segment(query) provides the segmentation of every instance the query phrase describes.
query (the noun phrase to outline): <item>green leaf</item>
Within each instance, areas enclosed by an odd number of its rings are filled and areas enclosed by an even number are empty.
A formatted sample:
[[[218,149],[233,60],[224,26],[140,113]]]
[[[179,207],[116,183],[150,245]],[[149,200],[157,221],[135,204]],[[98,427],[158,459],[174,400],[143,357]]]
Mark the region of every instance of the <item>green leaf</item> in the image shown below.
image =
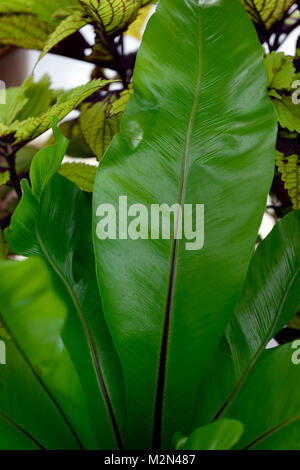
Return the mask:
[[[72,5],[74,9],[78,4],[78,0],[43,0],[43,3],[39,0],[1,0],[0,7],[0,13],[5,13],[9,14],[16,13],[25,13],[30,14],[35,16],[39,19],[48,23],[56,24],[57,21],[54,19],[54,14],[57,10],[68,7],[72,7]]]
[[[260,243],[251,262],[245,284],[238,304],[226,330],[226,340],[224,339],[214,359],[211,364],[200,388],[198,416],[198,424],[207,422],[216,417],[223,417],[231,403],[239,393],[247,378],[264,352],[268,343],[293,317],[299,308],[300,300],[300,210],[289,214],[278,223],[266,239]],[[230,350],[230,356],[226,350]]]
[[[296,131],[300,134],[300,106],[292,102],[291,96],[284,96],[276,99],[273,99],[273,103],[275,107],[280,125],[284,128],[287,128],[290,132]]]
[[[232,448],[239,440],[243,432],[243,425],[239,421],[228,419],[223,419],[194,430],[184,443],[180,448],[181,451],[186,450],[227,450]]]
[[[263,352],[268,343],[279,330],[283,328],[296,313],[300,305],[300,210],[289,214],[277,224],[268,237],[260,244],[250,265],[245,285],[239,302],[232,317],[226,332],[226,336],[230,345],[237,377],[247,374],[258,358]]]
[[[0,227],[0,260],[2,260],[6,258],[9,250],[8,246],[5,241],[2,231]]]
[[[32,187],[32,192],[38,199],[41,195],[43,190],[50,179],[60,168],[62,160],[65,155],[68,145],[68,140],[57,130],[57,118],[53,117],[52,123],[53,129],[56,139],[56,143],[53,145],[45,148],[38,152],[32,162],[30,170],[30,179]]]
[[[71,181],[79,187],[83,191],[89,192],[93,192],[94,183],[96,175],[97,167],[93,166],[83,163],[65,163],[60,167],[59,173]]]
[[[274,146],[277,129],[276,119],[266,89],[266,80],[261,49],[252,25],[238,1],[200,3],[189,0],[163,0],[149,21],[138,56],[133,81],[134,94],[129,101],[121,125],[121,133],[115,136],[98,169],[94,191],[94,237],[99,285],[105,315],[123,367],[127,397],[129,445],[138,448],[160,447],[168,448],[176,428],[187,434],[192,431],[191,426],[198,388],[203,374],[237,302],[254,246],[274,171]],[[171,219],[171,239],[114,239],[98,240],[99,218],[95,213],[101,204],[113,204],[118,221],[120,195],[126,196],[128,205],[140,203],[150,212],[152,204],[194,204],[205,204],[205,242],[203,248],[201,236],[192,251],[186,249],[187,239],[174,241],[177,224]],[[186,36],[186,30],[190,33],[187,41],[178,42],[178,37]],[[149,227],[143,226],[145,236],[151,235]],[[170,49],[170,43],[176,43],[176,47]],[[215,60],[217,54],[223,61]]]
[[[14,87],[6,89],[6,104],[0,105],[0,119],[1,123],[8,126],[12,124],[15,120],[17,116],[28,102],[28,97],[26,93],[28,89],[32,84],[32,77],[28,77],[30,78],[25,79],[21,87]]]
[[[300,330],[300,313],[298,313],[291,321],[289,324],[292,328],[299,330]]]
[[[36,155],[31,165],[30,176],[32,187],[32,192],[26,180],[22,182],[23,196],[19,205],[13,216],[10,228],[5,233],[11,247],[19,254],[26,256],[38,254],[44,258],[50,266],[57,291],[66,304],[69,313],[64,331],[64,341],[79,376],[81,385],[86,396],[89,411],[88,415],[93,424],[93,435],[88,439],[86,434],[92,432],[84,427],[85,439],[83,444],[89,448],[114,448],[120,445],[123,422],[123,393],[121,371],[103,315],[100,299],[97,288],[91,232],[91,209],[88,199],[76,186],[60,175],[54,173],[60,166],[65,150],[65,138],[58,134],[58,130],[54,128],[58,141],[50,153],[48,146]]]
[[[240,420],[244,425],[245,431],[235,449],[253,449],[258,448],[266,450],[274,448],[273,441],[277,439],[278,445],[277,450],[300,450],[299,436],[300,432],[300,396],[299,392],[300,380],[299,367],[292,362],[292,356],[294,352],[289,343],[287,345],[267,351],[247,379],[235,400],[231,404],[226,413],[226,417]],[[281,438],[278,443],[278,433]]]
[[[141,0],[127,0],[125,4],[123,0],[117,0],[113,1],[107,0],[79,0],[88,15],[90,16],[93,22],[96,22],[99,29],[108,36],[115,36],[126,30],[129,25],[137,18],[138,11],[142,4]]]
[[[300,159],[298,155],[286,155],[276,150],[276,164],[281,175],[281,178],[292,202],[294,210],[300,209]]]
[[[74,429],[77,425],[79,436],[84,430],[86,407],[82,390],[62,337],[62,333],[68,313],[67,308],[55,292],[49,271],[44,262],[39,258],[21,262],[4,262],[0,264],[0,306],[1,316],[18,352],[8,358],[13,362],[6,366],[7,372],[1,370],[1,379],[6,378],[5,385],[8,389],[5,393],[1,393],[0,410],[13,421],[34,434],[37,439],[42,439],[42,444],[46,444],[45,439],[53,439],[42,421],[32,413],[32,409],[36,409],[34,405],[25,409],[20,399],[20,392],[24,393],[25,397],[24,402],[35,401],[37,405],[41,399],[45,406],[39,412],[45,413],[45,419],[49,420],[47,408],[52,408],[52,426],[56,426],[58,435],[65,434],[63,441],[71,448],[78,448],[79,439]],[[14,369],[15,361],[25,363],[23,374],[25,380],[24,388],[20,385],[14,390],[11,382],[14,377],[15,385],[22,379],[19,366]],[[82,420],[82,428],[78,427],[78,419]],[[28,379],[33,383],[28,385]],[[31,390],[26,390],[31,384]],[[56,442],[57,447],[62,445]]]
[[[84,13],[79,11],[75,11],[74,13],[63,20],[57,27],[54,32],[50,35],[43,48],[41,54],[38,59],[37,63],[50,51],[61,41],[80,29],[87,24],[87,20],[84,17]]]
[[[4,15],[0,16],[0,40],[2,44],[8,44],[20,47],[32,49],[42,49],[45,42],[52,31],[52,27],[47,23],[40,20],[30,15],[16,14],[18,15]]]
[[[152,8],[153,7],[149,4],[144,7],[140,9],[138,15],[136,19],[129,27],[126,33],[128,35],[140,40],[142,39],[142,34],[147,20],[150,14]]]
[[[29,86],[25,90],[25,95],[27,99],[27,102],[20,111],[15,117],[16,120],[21,121],[25,120],[29,117],[36,117],[46,112],[50,107],[53,95],[53,91],[50,89],[51,85],[50,77],[48,75],[44,75],[38,82],[34,83],[31,76]]]
[[[51,367],[58,369],[62,363],[63,353],[59,354],[55,351],[54,357],[50,358],[50,362],[39,364],[38,360],[30,355],[28,360],[22,348],[28,338],[32,339],[34,334],[27,333],[29,324],[24,327],[24,338],[18,333],[15,337],[21,337],[20,343],[6,337],[4,338],[6,349],[7,364],[0,367],[0,390],[1,394],[0,403],[0,448],[4,450],[27,448],[28,444],[42,448],[57,450],[62,449],[78,449],[79,447],[68,425],[64,419],[53,397],[49,395],[34,368],[41,366],[46,373],[45,382],[49,381]],[[36,312],[37,317],[33,318],[33,310],[39,306],[38,301],[54,301],[53,307],[61,307],[52,291],[51,282],[44,263],[37,259],[15,265],[2,263],[0,269],[2,284],[2,276],[6,277],[1,288],[0,303],[8,301],[8,306],[4,308],[5,312],[14,306],[9,320],[13,329],[17,329],[20,316],[29,313],[32,327],[37,327],[39,332],[43,333],[39,324],[38,317],[45,322],[49,321],[45,309]],[[53,341],[54,331],[53,324],[58,318],[58,311],[49,313],[49,304],[46,308],[52,320],[51,324],[52,328],[44,333],[49,341],[48,345],[44,341],[43,346],[50,349]],[[25,309],[15,305],[12,299],[7,299],[7,295],[26,303]],[[28,309],[28,296],[32,294],[37,295],[35,300]],[[10,425],[5,436],[1,434],[4,422]],[[76,380],[69,374],[63,378],[72,380],[76,390]],[[70,392],[70,400],[74,400],[74,392]],[[34,340],[31,344],[31,351],[34,352]],[[26,288],[19,288],[21,284],[26,284]],[[55,385],[59,390],[59,382]],[[76,399],[81,398],[79,393]],[[19,279],[22,272],[23,278]],[[14,292],[10,291],[14,286]],[[59,352],[62,346],[59,344]]]
[[[104,100],[91,105],[85,104],[81,107],[81,112],[79,121],[82,133],[86,141],[96,157],[100,160],[110,144],[112,139],[119,131],[122,114],[114,115],[110,117],[110,111],[111,105],[109,100]]]
[[[39,150],[35,147],[27,146],[23,146],[16,154],[16,158],[15,163],[16,171],[17,175],[22,175],[23,173],[27,173],[29,169],[34,156],[38,151]]]
[[[5,171],[2,173],[0,173],[0,187],[5,184],[10,180],[10,173],[9,171]]]
[[[263,25],[266,29],[270,29],[274,24],[282,19],[284,15],[289,9],[293,4],[296,0],[267,0],[269,1],[261,0],[239,0],[243,4],[250,15],[251,19],[256,23]]]
[[[268,82],[268,88],[270,89],[281,90],[285,89],[290,91],[293,82],[296,78],[296,70],[294,66],[292,61],[292,57],[286,55],[282,52],[277,53],[273,50],[271,53],[266,55],[264,60],[265,64]]]
[[[0,106],[0,134],[2,136],[15,133],[18,127],[20,121],[26,120],[29,116],[34,117],[38,116],[48,110],[54,93],[50,89],[50,80],[46,74],[41,80],[35,83],[33,81],[33,77],[31,76],[25,79],[20,87],[6,89],[6,104]]]
[[[59,129],[66,138],[70,141],[68,149],[68,157],[85,158],[89,158],[94,157],[94,155],[83,137],[80,127],[78,119],[73,119],[61,123],[59,126]],[[46,145],[52,145],[55,141],[55,137],[51,136]]]
[[[29,141],[37,137],[50,128],[53,116],[57,116],[58,120],[61,120],[93,93],[106,85],[111,81],[102,80],[98,80],[93,80],[85,85],[76,88],[59,96],[55,105],[53,106],[47,111],[40,116],[36,117],[30,117],[24,121],[20,122],[17,127],[15,134],[15,144],[25,141]]]
[[[111,107],[109,111],[109,117],[111,117],[118,114],[123,114],[125,110],[131,96],[133,95],[134,91],[132,85],[131,86],[130,84],[128,89],[123,91],[120,93],[120,97],[115,100],[111,103]]]

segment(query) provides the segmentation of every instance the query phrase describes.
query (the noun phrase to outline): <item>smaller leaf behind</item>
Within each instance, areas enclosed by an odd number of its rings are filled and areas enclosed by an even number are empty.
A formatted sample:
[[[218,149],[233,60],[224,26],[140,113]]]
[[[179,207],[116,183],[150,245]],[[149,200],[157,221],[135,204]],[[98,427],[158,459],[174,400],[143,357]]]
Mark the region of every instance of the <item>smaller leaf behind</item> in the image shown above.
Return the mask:
[[[300,302],[300,210],[289,214],[278,223],[266,239],[259,245],[251,262],[242,294],[227,328],[225,336],[219,346],[214,358],[206,372],[206,376],[200,387],[197,417],[197,424],[208,422],[214,418],[221,418],[237,395],[258,361],[264,353],[266,346],[279,330],[290,321],[298,310]]]
[[[35,117],[30,117],[19,123],[15,124],[15,140],[14,144],[31,140],[40,135],[51,127],[52,119],[56,115],[59,121],[69,114],[74,109],[93,93],[111,82],[112,81],[97,79],[85,84],[65,93],[59,95],[55,104],[45,112],[39,116]]]
[[[110,116],[111,101],[106,99],[91,105],[85,103],[81,108],[81,113],[79,121],[81,129],[86,141],[98,160],[100,160],[106,151],[113,137],[119,132],[122,113]]]
[[[71,15],[70,15],[61,22],[49,37],[46,42],[44,46],[36,64],[37,65],[44,56],[49,52],[58,44],[63,40],[72,34],[79,30],[88,23],[84,16],[84,12],[80,11],[76,11]]]
[[[287,189],[289,196],[293,204],[293,207],[295,210],[300,209],[300,158],[297,154],[290,155],[286,155],[276,150],[276,164],[281,175],[281,177],[284,183],[285,189]]]
[[[59,170],[59,173],[71,181],[83,191],[88,192],[93,192],[94,183],[96,175],[97,167],[87,164],[78,162],[80,163],[66,163],[61,166]]]
[[[0,15],[0,40],[2,44],[7,44],[30,49],[42,49],[44,44],[54,28],[46,22],[39,19],[32,15],[20,14]]]
[[[236,420],[230,419],[222,419],[215,422],[199,428],[193,431],[190,436],[184,439],[181,437],[179,443],[179,447],[175,447],[181,451],[186,450],[229,450],[238,442],[244,430],[242,423]]]
[[[259,25],[264,28],[269,29],[276,23],[282,19],[284,15],[292,5],[295,0],[278,0],[274,1],[256,0],[239,0],[241,2],[248,12],[252,20]]]

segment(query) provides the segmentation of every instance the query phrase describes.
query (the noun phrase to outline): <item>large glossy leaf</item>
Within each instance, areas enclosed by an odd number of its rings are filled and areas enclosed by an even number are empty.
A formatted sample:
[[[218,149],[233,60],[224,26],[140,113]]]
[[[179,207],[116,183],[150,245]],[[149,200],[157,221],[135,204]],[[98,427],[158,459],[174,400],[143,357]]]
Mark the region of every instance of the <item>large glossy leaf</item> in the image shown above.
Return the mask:
[[[210,421],[215,415],[222,416],[241,388],[257,362],[263,354],[268,343],[275,335],[296,313],[300,304],[300,210],[288,215],[276,225],[270,234],[259,246],[251,262],[241,297],[237,305],[233,316],[226,330],[226,339],[224,338],[211,364],[200,388],[198,407],[198,424]]]
[[[242,421],[246,430],[235,448],[254,448],[259,447],[267,450],[272,447],[272,442],[280,436],[277,449],[288,449],[295,450],[300,448],[300,396],[299,392],[300,380],[299,365],[295,365],[292,361],[293,350],[290,344],[266,352],[244,384],[235,400],[230,405],[224,416]]]
[[[98,294],[91,236],[91,208],[87,197],[74,185],[63,177],[54,173],[60,168],[66,145],[66,139],[54,128],[58,141],[55,145],[47,147],[37,154],[32,163],[30,173],[32,189],[30,189],[27,180],[22,183],[23,197],[12,219],[11,227],[5,233],[11,247],[19,254],[26,255],[39,254],[47,261],[55,280],[57,290],[66,303],[69,313],[66,326],[63,332],[63,338],[87,398],[91,418],[94,424],[95,441],[97,448],[113,448],[122,444],[118,422],[122,425],[123,390],[119,366],[103,316],[100,298]],[[95,446],[92,439],[90,445]]]
[[[12,340],[5,338],[7,363],[0,368],[0,422],[4,421],[14,428],[12,437],[21,435],[32,443],[38,444],[38,448],[57,449],[80,449],[80,440],[87,440],[89,436],[84,436],[85,429],[90,427],[85,399],[76,372],[73,367],[61,336],[67,314],[66,307],[56,294],[46,265],[39,258],[20,263],[4,262],[0,264],[0,303],[1,315]],[[2,438],[0,444],[1,449],[20,448],[20,443],[13,438],[11,444]],[[13,431],[7,431],[7,439]]]
[[[127,107],[121,126],[121,134],[115,137],[99,167],[94,194],[94,230],[98,278],[105,313],[124,371],[127,394],[128,424],[130,445],[137,447],[159,447],[161,439],[163,447],[168,447],[174,430],[190,433],[193,408],[202,374],[232,313],[244,280],[274,171],[274,143],[276,131],[275,115],[266,93],[266,80],[259,43],[254,28],[240,4],[235,0],[204,2],[173,0],[161,0],[156,12],[149,21],[138,57],[133,82],[134,94]],[[150,204],[205,204],[205,244],[203,250],[186,251],[185,240],[174,240],[177,223],[172,224],[171,240],[99,240],[96,235],[97,223],[96,211],[100,204],[112,203],[118,215],[119,195],[127,196],[128,206],[141,202],[150,211]],[[178,43],[177,38],[184,35],[186,40]],[[186,402],[191,405],[188,413]]]

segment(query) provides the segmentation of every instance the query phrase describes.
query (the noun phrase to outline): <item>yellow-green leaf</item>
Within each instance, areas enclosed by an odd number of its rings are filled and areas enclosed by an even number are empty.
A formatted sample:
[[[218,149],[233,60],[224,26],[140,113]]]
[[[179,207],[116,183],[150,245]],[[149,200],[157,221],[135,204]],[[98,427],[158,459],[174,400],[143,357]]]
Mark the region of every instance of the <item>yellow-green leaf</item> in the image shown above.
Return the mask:
[[[266,29],[270,29],[273,24],[281,20],[284,15],[295,2],[295,0],[240,0],[247,10],[251,18],[255,23],[259,23],[265,25]]]
[[[6,104],[0,105],[0,122],[4,125],[10,126],[16,118],[17,114],[22,111],[24,107],[28,102],[28,96],[25,95],[28,89],[32,84],[33,79],[29,76],[23,83],[20,87],[11,87],[6,90]]]
[[[112,81],[108,81],[99,79],[90,82],[85,85],[76,88],[59,96],[55,105],[51,107],[48,111],[37,117],[31,117],[18,124],[15,136],[15,144],[25,141],[29,141],[40,135],[51,127],[52,120],[53,116],[57,116],[59,121],[66,116],[89,96]]]
[[[34,83],[31,76],[29,86],[26,87],[25,92],[25,97],[27,98],[27,102],[15,117],[16,120],[21,121],[25,120],[29,117],[34,117],[38,116],[47,111],[51,104],[53,97],[54,93],[51,89],[51,83],[49,75],[44,75],[39,81]]]
[[[277,53],[273,50],[271,53],[266,55],[264,60],[268,82],[268,88],[270,89],[281,90],[285,89],[290,90],[293,82],[296,78],[296,71],[294,66],[292,62],[292,57],[287,55],[283,52]]]
[[[108,36],[113,36],[125,31],[130,24],[137,18],[138,11],[142,4],[141,0],[80,0],[81,3],[89,16],[96,22],[98,27]]]
[[[300,208],[300,159],[298,155],[294,155],[286,156],[280,152],[276,151],[276,163],[282,179],[287,190],[290,198],[293,204],[293,208],[296,210]]]
[[[17,14],[15,15],[6,15],[0,16],[0,42],[3,44],[8,44],[25,48],[34,49],[42,49],[44,44],[51,33],[53,29],[53,27],[47,23],[30,15]]]
[[[59,173],[71,181],[83,191],[88,192],[93,192],[94,183],[97,169],[97,167],[93,166],[83,163],[65,163],[60,167]]]
[[[7,243],[5,241],[2,231],[0,227],[0,260],[2,260],[6,258],[8,254],[9,250]],[[0,324],[0,336],[1,334],[1,322]]]
[[[112,102],[111,107],[109,111],[109,117],[111,117],[120,113],[124,113],[126,107],[128,103],[131,96],[133,95],[134,91],[132,85],[130,84],[128,89],[121,92],[119,98]]]
[[[10,172],[8,171],[4,171],[6,172],[0,173],[0,187],[5,184],[10,180]]]
[[[278,118],[281,127],[286,128],[291,132],[296,131],[300,134],[300,106],[292,102],[292,98],[289,96],[285,96],[273,100],[276,111]]]
[[[60,42],[75,32],[79,30],[85,25],[87,24],[87,20],[84,17],[84,13],[80,11],[75,11],[74,13],[63,20],[57,27],[50,36],[46,42],[44,46],[41,54],[38,59],[37,63],[50,51]]]
[[[93,45],[92,52],[86,58],[86,60],[95,64],[101,64],[101,66],[108,66],[114,63],[114,59],[113,55],[109,49],[97,39],[97,41],[94,46]]]
[[[24,13],[31,14],[44,21],[48,23],[56,24],[55,17],[55,12],[59,9],[70,7],[76,8],[78,5],[78,0],[1,0],[0,5],[0,13],[9,13],[7,14],[17,13],[19,14]]]
[[[149,4],[139,10],[138,15],[136,19],[129,27],[126,34],[140,40],[142,39],[143,31],[147,20],[151,11],[152,6]]]
[[[110,103],[106,100],[90,105],[86,104],[81,108],[80,123],[82,132],[88,144],[99,161],[102,158],[110,143],[115,134],[118,133],[120,128],[121,114],[117,114],[110,117]]]

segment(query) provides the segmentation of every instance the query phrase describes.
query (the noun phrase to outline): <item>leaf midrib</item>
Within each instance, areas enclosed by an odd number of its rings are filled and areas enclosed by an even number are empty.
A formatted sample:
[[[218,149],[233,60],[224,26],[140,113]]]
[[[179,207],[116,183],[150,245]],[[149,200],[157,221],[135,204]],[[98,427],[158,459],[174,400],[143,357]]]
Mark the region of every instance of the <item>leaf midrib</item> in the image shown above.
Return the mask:
[[[39,448],[41,450],[46,450],[46,448],[30,434],[24,429],[14,421],[8,417],[2,412],[0,412],[0,418],[1,418],[5,421],[11,425],[15,428]]]
[[[57,401],[45,384],[41,378],[37,373],[35,369],[19,344],[15,339],[12,333],[4,320],[2,316],[1,318],[3,325],[10,336],[13,343],[16,348],[41,386],[52,402],[57,409],[65,423],[75,439],[81,450],[85,449],[84,448],[77,434]]]
[[[101,367],[97,357],[96,348],[90,331],[78,300],[69,282],[59,268],[55,263],[43,242],[43,241],[39,232],[38,223],[36,227],[37,238],[45,257],[48,261],[65,286],[69,294],[77,312],[88,344],[93,365],[99,388],[103,398],[112,427],[117,445],[119,449],[123,448],[122,442],[116,419],[105,383]]]
[[[171,320],[171,312],[173,304],[173,299],[176,275],[177,254],[178,242],[177,236],[179,225],[179,220],[180,214],[177,214],[177,218],[175,224],[174,238],[172,252],[169,280],[163,332],[160,354],[160,359],[156,395],[153,431],[153,449],[159,449],[161,445],[162,423],[163,408],[166,374],[166,370],[168,350],[168,344]],[[179,194],[179,204],[182,205],[185,190],[186,178],[186,171],[192,136],[200,95],[203,71],[201,66],[202,64],[202,48],[200,24],[200,14],[198,14],[199,53],[198,68],[198,76],[197,80],[194,100],[188,125],[184,151],[181,178],[181,182]]]
[[[300,419],[300,413],[296,413],[298,414],[294,415],[286,420],[282,421],[281,423],[276,426],[275,426],[257,438],[245,447],[244,450],[248,450],[255,446],[256,445],[262,442],[266,439],[274,434],[275,434],[286,427]]]

